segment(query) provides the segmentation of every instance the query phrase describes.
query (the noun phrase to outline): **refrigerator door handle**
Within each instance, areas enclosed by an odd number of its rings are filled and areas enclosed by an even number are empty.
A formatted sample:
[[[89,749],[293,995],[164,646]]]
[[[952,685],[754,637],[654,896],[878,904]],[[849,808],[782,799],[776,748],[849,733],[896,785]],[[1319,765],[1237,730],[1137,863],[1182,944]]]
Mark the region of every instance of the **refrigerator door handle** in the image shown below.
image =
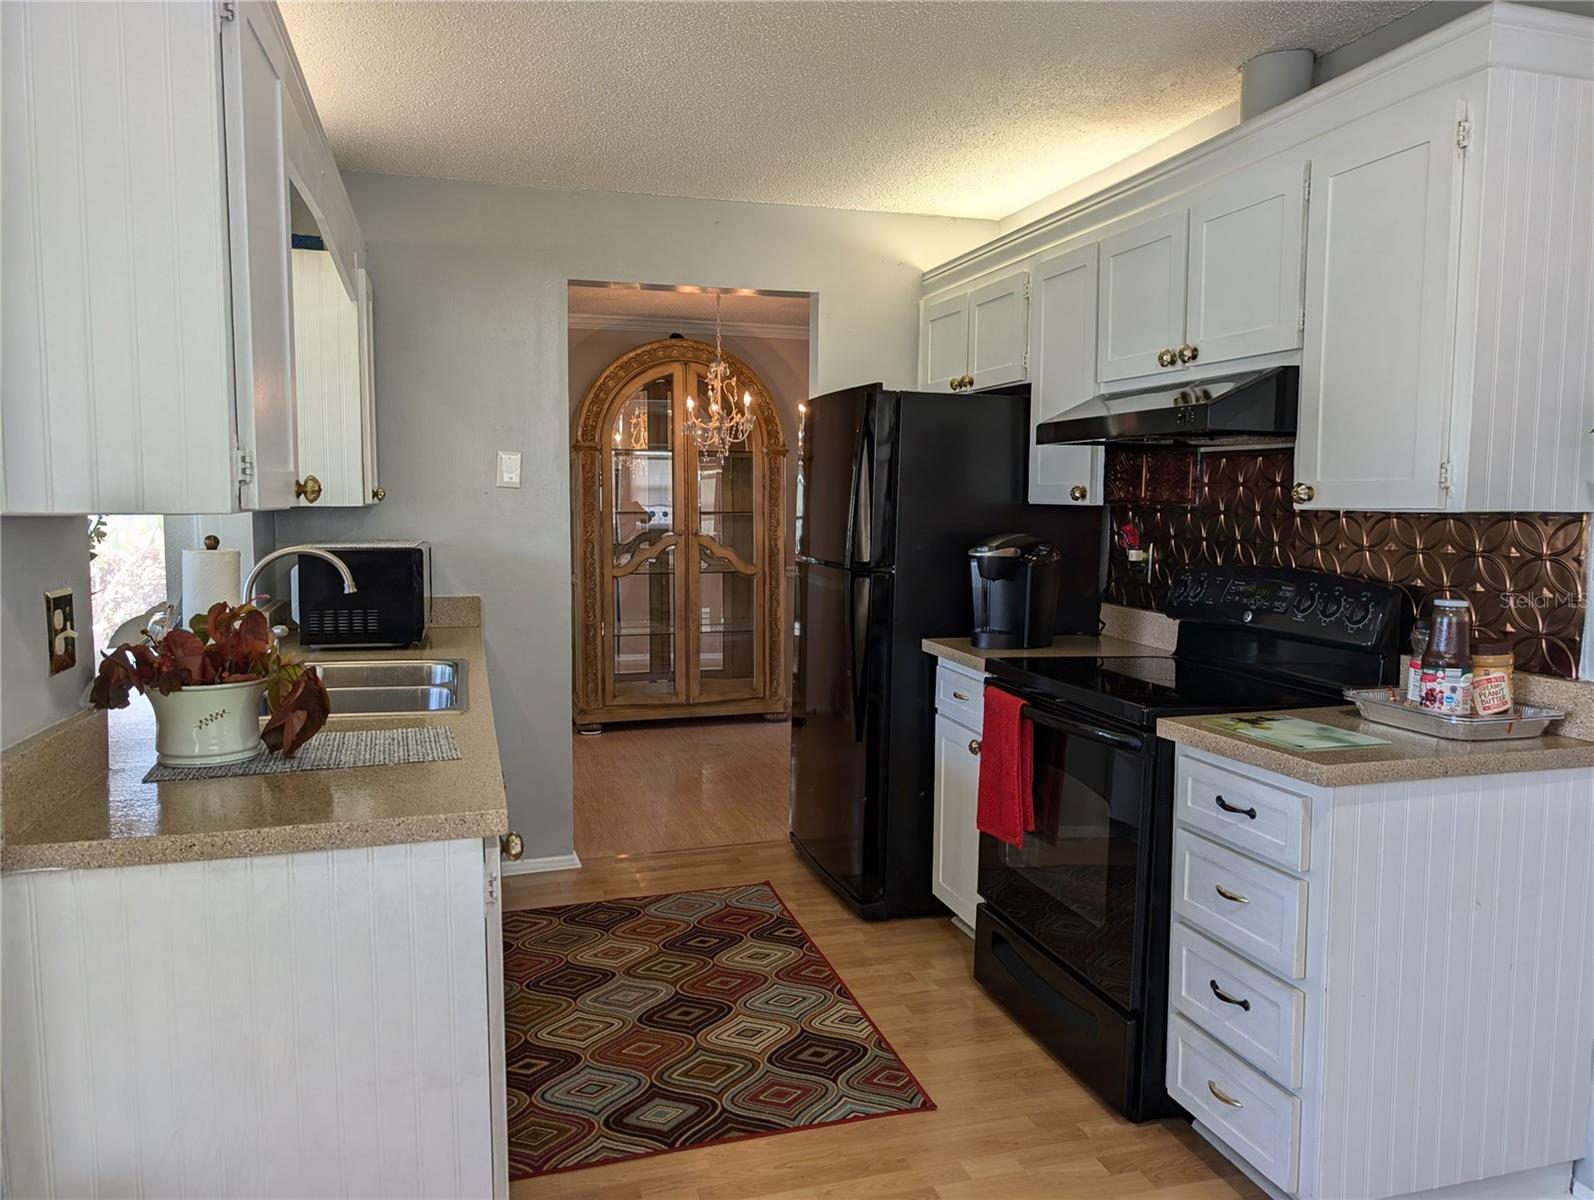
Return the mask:
[[[874,443],[872,430],[873,406],[866,405],[860,427],[858,443],[854,461],[848,553],[848,562],[855,564],[871,565],[873,557],[872,546],[873,484]]]
[[[863,741],[866,729],[867,679],[866,662],[871,613],[873,580],[865,575],[852,576],[847,618],[849,663],[852,691],[853,729],[855,740]]]

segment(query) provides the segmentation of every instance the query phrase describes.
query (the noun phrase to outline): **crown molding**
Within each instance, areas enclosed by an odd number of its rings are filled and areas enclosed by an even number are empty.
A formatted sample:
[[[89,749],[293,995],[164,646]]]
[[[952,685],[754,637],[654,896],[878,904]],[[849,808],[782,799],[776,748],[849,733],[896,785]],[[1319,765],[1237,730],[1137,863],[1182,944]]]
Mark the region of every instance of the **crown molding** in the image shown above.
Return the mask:
[[[568,314],[569,329],[623,331],[645,333],[663,336],[676,332],[702,340],[712,342],[715,325],[712,320],[634,315],[621,316],[595,313],[573,312]],[[721,322],[723,336],[772,340],[809,340],[808,327],[782,324],[747,322]]]

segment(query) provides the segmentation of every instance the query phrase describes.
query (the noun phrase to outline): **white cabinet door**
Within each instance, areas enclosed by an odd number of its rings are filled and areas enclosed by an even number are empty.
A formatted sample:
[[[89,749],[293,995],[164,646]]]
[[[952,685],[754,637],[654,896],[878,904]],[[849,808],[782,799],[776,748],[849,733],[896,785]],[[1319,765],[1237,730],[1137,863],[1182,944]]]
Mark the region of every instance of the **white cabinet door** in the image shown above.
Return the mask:
[[[324,488],[316,502],[303,497],[296,503],[326,506],[358,506],[368,502],[364,470],[364,398],[362,394],[360,304],[348,295],[332,254],[324,250],[295,249],[291,251],[294,313],[294,363],[298,462],[306,480],[313,475]]]
[[[374,292],[367,271],[362,267],[357,270],[359,297],[359,344],[364,480],[369,499],[378,502],[386,497],[381,487],[378,466],[376,420],[376,394],[374,340]]]
[[[1087,446],[1041,446],[1035,442],[1035,427],[1090,400],[1098,392],[1095,371],[1099,246],[1094,243],[1040,257],[1032,269],[1030,324],[1031,433],[1028,492],[1031,504],[1102,504],[1104,449]]]
[[[972,928],[977,904],[978,842],[976,819],[979,766],[979,738],[975,733],[939,714],[936,719],[934,770],[933,892],[959,919]]]
[[[1026,378],[1027,317],[1029,282],[1028,271],[1020,270],[1003,276],[973,290],[968,298],[969,368],[975,388],[997,386]]]
[[[967,373],[969,345],[968,293],[963,292],[949,297],[921,302],[920,354],[921,358],[921,386],[928,390],[951,390],[951,383]]]
[[[1450,294],[1458,236],[1461,159],[1456,146],[1457,99],[1440,93],[1423,95],[1362,119],[1322,139],[1313,149],[1313,193],[1309,219],[1306,298],[1307,332],[1303,347],[1296,467],[1298,481],[1312,488],[1311,507],[1429,511],[1441,507],[1440,467],[1448,442],[1454,302]]]
[[[1185,341],[1185,322],[1188,209],[1183,209],[1128,227],[1102,240],[1100,254],[1101,285],[1098,378],[1103,382],[1156,374],[1166,369],[1157,362],[1159,352],[1178,349]]]
[[[3,509],[7,513],[224,512],[236,507],[226,232],[216,8],[206,4],[112,6],[0,4],[0,344],[0,419],[5,447]]]
[[[1202,365],[1298,348],[1300,340],[1306,164],[1297,160],[1244,171],[1193,201],[1190,211],[1189,278],[1185,337]]]
[[[244,3],[234,19],[222,25],[223,107],[225,118],[232,281],[237,433],[240,450],[249,457],[251,468],[239,491],[242,508],[281,509],[292,505],[297,472],[289,265],[288,175],[284,132],[286,50],[265,10]]]

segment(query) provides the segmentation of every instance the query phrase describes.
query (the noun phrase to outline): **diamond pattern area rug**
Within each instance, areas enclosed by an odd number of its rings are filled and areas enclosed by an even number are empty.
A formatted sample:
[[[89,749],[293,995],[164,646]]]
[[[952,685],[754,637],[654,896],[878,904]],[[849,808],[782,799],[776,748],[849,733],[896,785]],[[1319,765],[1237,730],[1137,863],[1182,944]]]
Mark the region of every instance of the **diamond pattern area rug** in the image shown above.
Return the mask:
[[[504,914],[509,1153],[511,1178],[520,1179],[695,1146],[935,1108],[933,1103],[768,882],[738,887],[585,903]]]

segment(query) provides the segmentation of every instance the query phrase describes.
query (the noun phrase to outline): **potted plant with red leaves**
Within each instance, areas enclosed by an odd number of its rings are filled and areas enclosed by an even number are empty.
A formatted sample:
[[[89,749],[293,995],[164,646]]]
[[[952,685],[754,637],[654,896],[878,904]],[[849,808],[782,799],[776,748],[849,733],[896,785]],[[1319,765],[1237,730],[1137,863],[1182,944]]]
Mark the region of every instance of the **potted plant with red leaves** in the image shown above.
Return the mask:
[[[89,699],[94,706],[106,709],[126,708],[133,688],[148,696],[156,716],[158,762],[176,766],[216,765],[244,760],[268,748],[289,757],[324,725],[330,711],[329,698],[316,670],[284,655],[264,613],[249,603],[235,607],[220,601],[186,628],[163,629],[154,621],[139,643],[124,643],[103,656]],[[263,730],[259,721],[263,696],[269,704],[270,716]]]

